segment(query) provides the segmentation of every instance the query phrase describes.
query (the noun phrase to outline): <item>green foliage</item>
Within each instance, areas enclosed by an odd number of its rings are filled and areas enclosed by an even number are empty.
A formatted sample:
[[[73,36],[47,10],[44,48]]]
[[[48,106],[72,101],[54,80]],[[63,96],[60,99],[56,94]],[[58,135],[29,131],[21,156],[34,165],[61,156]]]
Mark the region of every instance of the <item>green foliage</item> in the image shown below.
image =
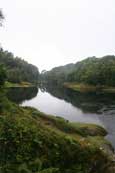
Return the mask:
[[[105,171],[104,167],[112,161],[105,151],[109,146],[106,141],[102,138],[106,133],[104,129],[99,126],[91,125],[80,124],[76,124],[70,123],[61,117],[57,117],[46,115],[40,112],[33,108],[27,107],[21,107],[14,104],[8,101],[5,95],[5,91],[1,91],[1,99],[0,104],[3,99],[2,105],[2,109],[0,111],[0,172],[5,173],[47,173],[95,173],[101,173]],[[105,147],[105,149],[101,150],[100,149],[101,146]]]
[[[48,82],[55,84],[62,84],[65,82],[74,82],[87,84],[99,86],[104,86],[102,85],[111,86],[115,86],[115,56],[104,56],[106,57],[98,58],[94,57],[90,58],[88,58],[82,61],[75,64],[70,64],[63,66],[54,68],[50,71],[47,72],[47,71],[42,74],[42,79]]]
[[[75,129],[75,125],[69,129],[69,123],[63,119],[59,118],[53,118],[49,116],[46,120],[47,115],[45,115],[32,108],[22,108],[15,105],[8,111],[3,111],[0,117],[0,166],[1,172],[5,173],[16,173],[14,172],[21,173],[61,173],[89,173],[94,166],[96,166],[97,171],[94,172],[98,173],[102,173],[100,171],[105,163],[109,161],[102,151],[96,146],[92,145],[88,146],[87,142],[81,145],[79,141],[71,135],[80,134],[76,131],[70,129]],[[65,131],[65,127],[67,127],[68,131]],[[60,124],[56,123],[56,119]],[[64,128],[60,127],[64,125]],[[101,161],[101,165],[97,165],[100,163]]]
[[[13,108],[14,110],[14,105],[10,102],[9,101],[6,96],[6,90],[4,88],[0,88],[0,116],[4,111],[8,111],[7,112],[12,110]]]
[[[62,117],[48,116],[42,113],[37,113],[39,112],[35,110],[35,112],[32,108],[33,112],[32,110],[32,116],[35,117],[35,118],[39,116],[40,117],[45,121],[47,121],[47,123],[51,124],[57,128],[58,129],[68,134],[68,133],[71,134],[76,133],[80,135],[85,137],[88,136],[97,136],[95,135],[101,136],[105,136],[107,133],[105,129],[98,125],[92,124],[75,123],[71,123],[67,120],[66,120],[63,118]]]
[[[62,82],[67,80],[67,77],[69,73],[73,71],[74,65],[75,64],[69,64],[65,66],[61,66],[53,68],[51,71],[43,71],[40,76],[41,76],[41,79],[43,82],[47,82],[52,84],[53,82],[53,85],[57,84],[61,84]]]
[[[115,56],[106,56],[102,58],[94,58],[96,57],[89,58],[80,62],[76,64],[76,68],[68,77],[68,81],[74,82],[83,83],[94,85],[100,86],[104,85],[115,86]]]
[[[4,69],[3,65],[0,65],[0,86],[4,85],[5,81],[7,77],[5,67]]]
[[[19,83],[23,81],[25,81],[29,82],[34,83],[38,82],[39,76],[39,72],[37,67],[31,64],[29,64],[25,61],[20,58],[16,57],[11,53],[7,51],[5,51],[2,49],[0,49],[0,64],[2,64],[6,67],[7,73],[7,77],[9,82]]]

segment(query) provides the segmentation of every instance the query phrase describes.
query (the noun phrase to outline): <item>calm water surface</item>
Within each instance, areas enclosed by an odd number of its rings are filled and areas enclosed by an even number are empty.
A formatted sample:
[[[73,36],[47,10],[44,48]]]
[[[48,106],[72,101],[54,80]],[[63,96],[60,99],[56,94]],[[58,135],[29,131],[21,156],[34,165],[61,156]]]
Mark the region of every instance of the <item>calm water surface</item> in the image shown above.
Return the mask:
[[[112,143],[115,149],[115,94],[85,93],[81,93],[61,88],[51,87],[47,87],[42,89],[36,88],[14,88],[10,89],[8,93],[8,97],[13,101],[23,106],[31,106],[36,108],[45,113],[63,117],[71,121],[90,123],[93,123],[98,124],[103,126],[107,129],[108,133],[107,139],[109,139]]]

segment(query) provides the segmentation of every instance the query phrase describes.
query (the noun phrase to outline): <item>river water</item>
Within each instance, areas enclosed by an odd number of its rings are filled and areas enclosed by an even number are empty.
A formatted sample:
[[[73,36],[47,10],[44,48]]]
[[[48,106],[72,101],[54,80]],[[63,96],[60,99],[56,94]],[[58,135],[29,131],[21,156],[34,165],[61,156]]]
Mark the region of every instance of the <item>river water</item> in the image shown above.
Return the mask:
[[[31,106],[36,108],[45,113],[54,115],[55,116],[60,116],[71,121],[90,123],[98,124],[104,126],[107,130],[108,132],[107,139],[111,141],[115,149],[115,94],[94,93],[83,93],[72,91],[68,89],[61,88],[49,86],[45,88],[15,88],[9,89],[8,94],[9,99],[23,106]]]

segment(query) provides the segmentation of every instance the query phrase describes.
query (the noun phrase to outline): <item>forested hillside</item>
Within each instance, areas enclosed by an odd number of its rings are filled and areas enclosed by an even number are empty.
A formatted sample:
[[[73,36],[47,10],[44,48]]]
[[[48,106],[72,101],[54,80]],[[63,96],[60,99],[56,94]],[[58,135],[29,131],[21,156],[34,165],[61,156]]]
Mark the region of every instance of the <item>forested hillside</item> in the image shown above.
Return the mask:
[[[64,66],[61,66],[53,68],[51,71],[43,71],[41,74],[41,80],[46,82],[51,83],[53,82],[55,84],[59,83],[58,84],[62,83],[62,82],[67,80],[69,74],[72,73],[75,66],[75,64],[71,64],[73,63],[69,64],[68,64]]]
[[[104,85],[115,86],[115,56],[104,56],[106,57],[98,58],[94,57],[88,58],[80,62],[78,62],[75,64],[73,64],[55,68],[50,71],[44,73],[44,77],[46,80],[47,81],[54,82],[55,80],[55,83],[61,84],[65,82],[74,82],[87,84],[96,85]]]
[[[39,72],[37,67],[31,64],[30,64],[22,59],[18,57],[14,57],[14,56],[11,52],[5,51],[1,48],[0,51],[0,64],[2,64],[6,70],[7,74],[7,80],[10,82],[16,83],[20,83],[20,82],[24,81],[28,82],[33,83],[37,82],[39,78]]]
[[[115,84],[115,56],[104,56],[106,57],[98,58],[94,58],[96,57],[90,58],[89,58],[76,64],[76,68],[68,77],[68,81],[70,81],[74,82],[75,81],[81,83],[86,83],[94,85],[109,85],[114,86]]]

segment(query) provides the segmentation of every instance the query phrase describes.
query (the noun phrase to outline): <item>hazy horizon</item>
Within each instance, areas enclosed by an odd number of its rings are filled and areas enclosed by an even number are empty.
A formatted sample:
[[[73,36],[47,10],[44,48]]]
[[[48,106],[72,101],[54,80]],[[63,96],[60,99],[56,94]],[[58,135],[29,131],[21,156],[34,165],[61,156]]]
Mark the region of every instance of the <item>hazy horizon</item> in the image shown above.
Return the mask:
[[[2,8],[4,13],[5,19],[3,26],[0,30],[0,42],[3,48],[11,52],[16,56],[20,57],[29,62],[37,66],[40,70],[49,70],[54,67],[71,63],[75,63],[85,58],[94,56],[101,57],[107,55],[114,55],[114,49],[115,41],[114,37],[115,33],[115,23],[114,25],[115,12],[114,8],[115,4],[115,0],[94,0],[92,3],[92,0],[53,0],[16,0],[1,0],[1,4],[0,8]]]

